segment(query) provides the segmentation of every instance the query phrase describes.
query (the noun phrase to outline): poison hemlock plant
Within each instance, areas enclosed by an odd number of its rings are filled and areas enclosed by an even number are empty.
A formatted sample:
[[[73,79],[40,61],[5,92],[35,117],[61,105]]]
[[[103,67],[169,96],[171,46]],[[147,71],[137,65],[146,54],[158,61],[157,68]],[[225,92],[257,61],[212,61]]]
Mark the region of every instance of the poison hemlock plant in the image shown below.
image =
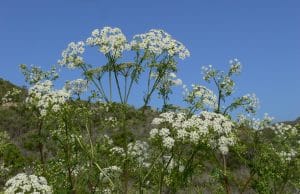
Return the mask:
[[[234,97],[235,78],[241,71],[241,62],[236,59],[229,61],[229,70],[225,72],[214,69],[211,65],[203,68],[203,80],[212,85],[215,90],[200,84],[195,84],[190,87],[186,86],[176,74],[178,62],[190,56],[188,49],[163,30],[154,30],[133,36],[129,41],[119,28],[104,27],[93,31],[86,41],[71,42],[62,53],[57,65],[47,71],[35,66],[21,65],[21,69],[29,86],[28,93],[22,102],[25,112],[30,113],[30,130],[24,138],[26,139],[22,152],[25,159],[26,167],[15,172],[24,173],[4,178],[9,179],[5,186],[6,190],[23,190],[27,192],[58,193],[176,193],[180,192],[197,193],[289,193],[298,192],[300,188],[299,181],[299,154],[300,148],[299,127],[286,124],[272,124],[272,118],[267,115],[262,120],[254,118],[259,101],[253,93],[238,97]],[[182,85],[184,90],[184,100],[188,106],[178,108],[170,104],[173,87]],[[81,77],[71,80],[65,80],[65,85],[59,89],[55,87],[58,78],[64,80],[59,74],[61,67],[80,72]],[[89,64],[84,56],[90,47],[98,50],[106,61],[99,61],[98,65]],[[158,95],[162,101],[162,107],[157,111],[148,108],[154,95]],[[133,95],[139,96],[143,105],[139,110],[128,103]],[[4,95],[2,105],[13,99],[19,93],[13,90]],[[138,86],[144,89],[140,94],[132,92]],[[23,179],[22,184],[12,184]],[[6,144],[1,142],[1,150]],[[236,118],[233,113],[240,112]],[[29,157],[29,152],[36,152]],[[35,142],[30,144],[31,137]]]

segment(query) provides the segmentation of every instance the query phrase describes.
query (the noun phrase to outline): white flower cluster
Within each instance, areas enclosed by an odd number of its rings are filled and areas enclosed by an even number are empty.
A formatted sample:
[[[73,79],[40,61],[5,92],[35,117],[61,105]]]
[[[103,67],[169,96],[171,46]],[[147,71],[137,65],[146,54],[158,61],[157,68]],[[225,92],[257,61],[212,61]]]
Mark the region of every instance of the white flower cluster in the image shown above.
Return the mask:
[[[170,93],[172,92],[171,87],[173,86],[177,86],[182,85],[182,80],[178,78],[174,72],[169,72],[171,73],[166,73],[161,79],[158,86],[157,87],[159,91],[159,96],[166,96]],[[158,75],[156,73],[152,73],[151,77],[153,77],[157,78]]]
[[[185,89],[185,94],[184,92],[185,98],[185,100],[196,108],[199,109],[207,110],[208,109],[215,109],[217,106],[217,98],[215,94],[209,89],[204,86],[198,85],[194,85],[193,83],[192,88],[192,89],[190,92],[187,88],[183,88]]]
[[[36,106],[37,108],[38,106],[41,116],[46,116],[47,112],[49,109],[55,112],[59,111],[61,107],[61,105],[65,103],[70,97],[70,93],[64,89],[58,90],[53,89],[53,85],[52,81],[48,80],[41,82],[39,82],[33,86],[29,89],[29,97],[27,97],[26,102]]]
[[[13,88],[13,89],[7,92],[2,98],[2,104],[4,104],[9,103],[14,101],[14,97],[15,99],[21,92],[22,91],[16,88]]]
[[[7,176],[9,174],[12,167],[10,166],[5,166],[5,164],[1,162],[0,163],[0,178]]]
[[[163,128],[159,130],[160,129],[154,128],[150,131],[150,139],[152,139],[161,138],[162,140],[163,147],[170,149],[174,146],[174,144],[175,140],[170,135],[170,130],[167,128]]]
[[[108,194],[112,194],[113,192],[111,188],[102,188],[100,189],[99,187],[95,187],[95,193]]]
[[[288,124],[282,123],[276,123],[276,124],[271,127],[271,128],[274,132],[276,135],[280,136],[284,136],[288,134],[289,133],[293,135],[296,135],[298,132],[297,128]]]
[[[235,74],[239,74],[241,71],[241,64],[238,59],[232,59],[234,60],[230,60],[230,65],[231,65],[228,73],[214,69],[212,65],[204,66],[202,68],[203,79],[208,82],[210,82],[212,79],[217,85],[218,89],[222,91],[222,95],[225,96],[223,95],[227,96],[230,95],[233,91],[235,84],[231,77]]]
[[[299,131],[296,126],[294,126],[284,123],[276,123],[270,127],[274,132],[279,139],[279,145],[284,144],[285,148],[285,150],[279,152],[279,150],[276,150],[277,153],[283,161],[287,161],[288,162],[292,160],[294,158],[298,158],[298,154],[300,142],[299,137]]]
[[[82,56],[85,50],[84,46],[85,46],[84,42],[82,41],[76,43],[74,42],[69,43],[67,48],[62,52],[62,59],[60,60],[58,60],[58,64],[59,64],[62,66],[66,66],[71,69],[73,69],[81,66],[84,62]]]
[[[169,148],[167,149],[171,149],[174,145],[175,140],[171,137],[167,136],[169,137],[163,137],[163,143],[164,147]]]
[[[289,162],[290,161],[297,156],[297,151],[293,150],[295,149],[290,149],[290,151],[288,152],[283,151],[279,153],[280,158],[285,161]]]
[[[223,74],[223,76],[224,76],[224,72],[220,72],[215,69],[214,69],[212,65],[207,65],[209,66],[203,66],[202,69],[203,79],[207,81],[208,81],[213,77],[214,77],[219,73]],[[229,61],[230,67],[228,74],[229,75],[224,77],[226,77],[233,75],[233,74],[237,74],[241,73],[242,66],[240,61],[239,60],[235,58],[235,59]]]
[[[45,194],[51,194],[52,190],[51,186],[48,186],[47,180],[43,177],[39,177],[35,175],[28,175],[24,173],[20,173],[8,180],[5,184],[5,194],[11,194],[20,193],[18,194],[27,193],[31,193],[36,194],[40,193]]]
[[[114,178],[118,178],[121,175],[122,171],[122,169],[120,167],[116,166],[110,166],[106,168],[104,168],[103,167],[102,172],[100,172],[100,175],[99,175],[102,182],[106,183],[109,181],[109,177],[110,179]]]
[[[78,139],[82,139],[82,135],[72,134],[68,134],[68,136],[66,136],[65,129],[65,125],[63,124],[55,128],[51,130],[50,129],[50,134],[51,136],[56,138],[63,142],[68,141],[69,145],[71,145],[71,147],[72,149],[76,147],[76,144]]]
[[[149,150],[149,146],[147,142],[142,142],[144,141],[137,140],[137,141],[133,143],[133,142],[128,144],[128,155],[132,157],[132,158],[138,162],[138,164],[143,166],[148,167],[149,165],[149,163],[146,163],[146,161],[149,157],[148,150]]]
[[[154,139],[158,138],[162,140],[162,145],[167,148],[172,148],[177,141],[196,144],[201,143],[209,143],[212,147],[216,147],[217,144],[219,149],[223,154],[227,154],[228,150],[228,146],[234,145],[233,124],[229,119],[220,114],[209,112],[204,111],[198,115],[194,115],[188,119],[185,113],[180,113],[168,112],[160,114],[159,118],[154,118],[152,122],[153,125],[161,125],[166,124],[170,126],[170,129],[164,127],[160,129],[155,128],[150,131],[150,139]]]
[[[173,73],[169,73],[168,76],[168,81],[169,79],[172,84],[173,85],[178,86],[182,85],[182,80],[179,78],[177,78],[176,74],[172,72]]]
[[[116,146],[110,149],[110,151],[111,153],[117,156],[125,157],[126,156],[125,151],[123,148]]]
[[[257,131],[260,131],[267,128],[270,128],[273,120],[274,120],[274,118],[270,116],[266,113],[264,114],[264,119],[260,119],[252,117],[248,114],[249,115],[239,115],[238,118],[238,122],[240,125],[244,125],[248,127]]]
[[[208,82],[210,82],[211,79],[214,79],[215,82],[217,82],[219,89],[225,92],[226,95],[231,94],[235,85],[235,84],[231,78],[230,76],[224,74],[224,72],[220,72],[215,69],[214,69],[212,65],[207,65],[209,66],[203,66],[202,69],[203,79]]]
[[[116,127],[118,123],[118,119],[115,117],[110,116],[105,118],[104,119],[104,120],[108,126],[112,127]]]
[[[241,73],[241,69],[242,67],[241,62],[237,59],[236,58],[234,59],[229,61],[230,67],[229,73],[232,74],[237,74]]]
[[[235,143],[235,138],[233,128],[234,130],[234,124],[227,118],[221,114],[214,113],[210,112],[202,112],[201,114],[204,119],[204,121],[208,124],[209,128],[213,130],[214,138],[213,138],[209,140],[212,147],[215,147],[217,144],[217,147],[222,154],[225,155],[227,154],[229,150],[229,146],[233,146]]]
[[[122,52],[126,50],[129,50],[130,48],[129,44],[128,44],[125,36],[119,28],[104,27],[102,30],[98,29],[95,29],[92,33],[91,37],[89,37],[86,41],[87,44],[91,46],[97,46],[99,49],[99,51],[106,55],[106,54],[110,53],[112,56],[117,57],[117,58],[122,56]]]
[[[104,136],[103,134],[103,139],[104,143],[110,146],[113,145],[113,141],[109,136],[105,134]]]
[[[226,95],[230,95],[233,91],[234,89],[235,83],[230,77],[226,76],[225,76],[220,83],[220,88],[224,91]]]
[[[20,67],[21,71],[23,74],[25,78],[26,82],[27,82],[32,85],[43,80],[54,80],[58,78],[59,76],[56,69],[57,69],[55,65],[52,66],[50,70],[46,71],[44,71],[41,67],[33,65],[28,66],[25,64],[21,64]]]
[[[64,87],[66,91],[67,91],[72,94],[79,95],[86,91],[88,86],[88,81],[83,79],[75,79],[77,80],[67,81]]]
[[[259,100],[254,93],[252,94],[247,94],[241,97],[242,102],[242,106],[244,107],[247,112],[251,113],[255,113],[256,110],[259,106]]]
[[[136,142],[132,142],[127,145],[127,157],[128,157],[141,166],[148,168],[150,164],[146,161],[149,159],[149,147],[148,143],[143,141],[137,140]],[[124,159],[126,156],[125,150],[123,148],[116,146],[115,146],[111,148],[110,151],[113,155],[117,157],[121,157]]]
[[[226,155],[227,154],[229,150],[229,146],[233,146],[235,144],[234,140],[235,139],[231,137],[221,136],[218,140],[218,145],[220,152],[224,155]]]
[[[202,70],[203,78],[205,81],[209,81],[212,77],[216,76],[217,72],[213,67],[212,65],[207,65],[209,66],[202,66]]]
[[[112,189],[106,188],[104,189],[103,189],[102,193],[105,194],[109,194],[114,193],[110,190]]]
[[[153,29],[148,32],[143,34],[139,34],[134,36],[132,41],[131,44],[132,49],[135,50],[143,49],[148,51],[153,54],[160,55],[166,52],[169,56],[179,56],[179,58],[184,59],[190,56],[190,54],[187,48],[180,42],[172,38],[169,34],[162,30]]]

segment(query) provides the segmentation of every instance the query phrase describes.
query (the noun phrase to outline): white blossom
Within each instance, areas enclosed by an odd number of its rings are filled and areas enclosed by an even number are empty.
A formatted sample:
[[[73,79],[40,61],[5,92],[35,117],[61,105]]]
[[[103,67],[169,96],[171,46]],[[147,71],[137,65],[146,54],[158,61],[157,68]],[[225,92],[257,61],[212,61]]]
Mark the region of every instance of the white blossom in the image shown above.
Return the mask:
[[[45,116],[49,110],[51,110],[55,112],[59,111],[62,104],[63,105],[70,97],[70,93],[64,89],[58,90],[53,89],[53,85],[52,81],[48,80],[38,82],[30,88],[29,89],[29,94],[27,98],[26,97],[26,102],[37,107],[39,109],[41,116]]]
[[[58,60],[58,64],[62,65],[60,66],[65,66],[71,69],[73,69],[81,66],[84,62],[82,56],[85,50],[84,46],[85,46],[84,42],[81,41],[76,43],[74,42],[69,43],[67,48],[62,52],[62,59]]]
[[[124,156],[126,156],[125,151],[123,148],[115,146],[116,147],[111,148],[110,151],[112,153],[118,156],[126,157]]]
[[[250,113],[254,113],[255,111],[259,106],[259,100],[256,96],[255,94],[247,94],[241,97],[242,102],[242,106],[244,107],[246,111]]]
[[[150,139],[154,139],[158,138],[157,140],[161,141],[162,146],[169,148],[172,148],[177,142],[197,144],[202,143],[206,145],[210,145],[213,149],[217,147],[213,145],[218,145],[219,150],[224,154],[227,154],[228,147],[235,144],[233,133],[234,126],[232,122],[227,118],[221,114],[210,112],[204,111],[199,114],[193,115],[190,117],[183,113],[168,112],[162,113],[159,117],[154,119],[156,124],[157,123],[161,124],[165,123],[173,127],[169,128],[171,129],[163,127],[160,129],[155,128],[151,130],[150,135]]]
[[[65,87],[64,85],[65,90],[71,93],[72,94],[78,95],[86,91],[88,86],[88,81],[86,80],[81,79],[78,79],[74,80],[66,82]]]
[[[110,179],[114,178],[118,178],[121,175],[122,171],[123,170],[119,167],[114,165],[112,166],[110,166],[102,169],[102,172],[100,172],[100,180],[105,183],[109,181],[109,177]]]
[[[263,119],[260,119],[252,117],[248,114],[249,115],[239,115],[238,117],[238,121],[240,125],[245,125],[252,129],[257,130],[255,131],[260,131],[267,128],[272,128],[271,124],[274,119],[273,117],[270,117],[266,112]]]
[[[166,53],[170,56],[179,56],[179,58],[183,59],[190,56],[190,53],[182,43],[172,38],[169,34],[162,30],[153,29],[148,32],[144,34],[141,34],[135,35],[131,43],[132,50],[136,50],[143,49],[157,55],[161,55],[162,53]]]
[[[106,54],[110,53],[112,56],[117,57],[117,58],[122,56],[122,52],[130,49],[130,45],[128,44],[125,36],[119,28],[104,27],[103,29],[95,29],[92,33],[91,37],[89,37],[86,41],[87,45],[94,46],[98,47],[99,51],[106,55]]]
[[[171,137],[163,137],[163,146],[169,149],[171,149],[174,145],[175,140]]]
[[[161,124],[164,120],[161,118],[155,118],[153,119],[151,124],[153,125],[157,125]]]
[[[241,66],[239,61],[235,59],[232,62],[230,69],[228,73],[214,69],[212,65],[204,66],[202,67],[203,79],[208,82],[212,81],[216,84],[218,88],[221,92],[222,97],[230,95],[233,91],[234,89],[235,83],[232,79],[232,75],[234,74],[238,74],[241,69]]]
[[[190,141],[193,143],[197,144],[199,140],[200,137],[198,133],[196,132],[198,131],[192,131],[190,134]]]
[[[14,88],[13,89],[9,91],[3,96],[1,101],[0,104],[3,103],[1,104],[11,103],[9,102],[14,102],[14,98],[16,98],[19,94],[20,96],[21,91],[20,89]]]
[[[169,136],[170,132],[171,131],[167,128],[163,128],[159,131],[159,135],[162,137],[166,137]]]
[[[298,129],[297,131],[296,127],[292,126],[288,124],[282,123],[277,123],[270,128],[273,130],[275,134],[279,136],[283,136],[287,134],[287,133],[296,134],[297,134]]]
[[[207,66],[202,66],[202,70],[203,78],[204,80],[209,81],[212,77],[216,76],[217,72],[212,66],[213,65],[209,65]]]
[[[197,108],[201,110],[214,109],[217,107],[217,98],[215,94],[210,90],[204,86],[198,85],[192,85],[192,89],[190,92],[187,88],[184,94],[185,96],[185,101],[186,101]]]
[[[189,133],[184,129],[178,129],[177,132],[177,138],[181,140],[185,140],[189,135]]]
[[[182,85],[183,83],[181,79],[177,78],[178,79],[172,80],[172,83],[176,86]]]
[[[234,145],[235,143],[233,138],[232,137],[228,137],[222,136],[218,139],[218,144],[220,152],[224,155],[226,155],[228,153],[229,149],[228,147]]]
[[[51,194],[52,192],[52,187],[50,186],[48,186],[47,180],[43,177],[39,177],[35,175],[28,175],[24,173],[20,173],[10,179],[5,183],[5,189],[4,193],[6,194],[25,193],[34,193],[34,192],[46,194]]]
[[[241,69],[242,67],[241,62],[239,60],[235,58],[235,59],[229,61],[230,67],[229,73],[230,72],[232,74],[236,73],[237,74],[241,73]]]
[[[151,128],[150,135],[150,139],[154,139],[156,136],[157,134],[158,136],[158,132],[159,133],[157,128],[153,128],[152,130]]]
[[[279,155],[283,161],[288,161],[288,162],[290,161],[297,156],[297,151],[293,150],[295,149],[291,149],[287,152],[283,151],[279,152]]]
[[[141,165],[148,166],[146,165],[148,164],[144,165],[146,160],[147,160],[149,156],[148,152],[149,146],[147,142],[143,142],[143,141],[138,140],[134,143],[129,143],[128,146],[128,155],[130,155],[132,157]]]

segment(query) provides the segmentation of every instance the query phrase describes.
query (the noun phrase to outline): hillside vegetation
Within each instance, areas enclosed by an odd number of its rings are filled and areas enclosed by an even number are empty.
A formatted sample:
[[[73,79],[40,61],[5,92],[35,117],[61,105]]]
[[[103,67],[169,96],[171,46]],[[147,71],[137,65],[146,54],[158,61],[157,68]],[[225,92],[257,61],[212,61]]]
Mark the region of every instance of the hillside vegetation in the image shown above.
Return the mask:
[[[237,59],[230,60],[228,70],[217,70],[211,65],[202,68],[203,80],[212,90],[200,83],[189,86],[183,85],[182,80],[177,77],[177,63],[190,56],[188,49],[163,30],[151,30],[147,33],[135,35],[130,42],[119,28],[104,27],[103,29],[95,29],[86,41],[71,42],[63,52],[58,64],[47,71],[35,66],[19,65],[28,86],[28,90],[13,85],[7,81],[1,79],[0,134],[0,189],[7,193],[69,193],[73,194],[90,193],[224,193],[300,193],[300,126],[297,122],[273,123],[273,118],[266,114],[263,118],[256,118],[256,112],[259,102],[255,94],[246,94],[242,96],[235,96],[235,77],[241,73],[242,63]],[[65,82],[63,88],[56,88],[55,84],[61,67],[80,72],[81,78]],[[83,56],[87,47],[95,48],[106,58],[102,66],[86,63]],[[180,107],[170,103],[173,87],[182,87],[185,92],[182,97],[187,106]],[[137,109],[128,103],[133,94],[132,88],[143,83],[142,90],[134,92],[135,100],[140,99],[144,105]],[[163,105],[155,109],[150,107],[151,99],[158,96]]]

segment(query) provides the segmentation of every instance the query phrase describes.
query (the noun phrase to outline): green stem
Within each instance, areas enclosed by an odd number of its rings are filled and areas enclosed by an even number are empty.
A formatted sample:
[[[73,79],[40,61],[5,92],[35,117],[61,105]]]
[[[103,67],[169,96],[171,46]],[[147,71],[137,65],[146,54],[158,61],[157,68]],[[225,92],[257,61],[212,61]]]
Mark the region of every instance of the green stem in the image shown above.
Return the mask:
[[[78,143],[81,148],[93,162],[92,162],[96,167],[99,171],[100,172],[106,177],[107,177],[112,187],[114,188],[115,186],[113,182],[110,177],[106,174],[96,161],[93,161],[93,159],[89,152],[84,146],[78,137],[77,136],[75,137]]]
[[[137,80],[138,77],[141,71],[141,66],[145,58],[146,54],[143,55],[140,59],[139,61],[139,52],[137,52],[136,60],[135,64],[135,68],[132,73],[131,78],[130,85],[129,83],[129,88],[127,94],[124,95],[126,95],[126,99],[125,102],[127,103],[129,96],[130,93],[133,85],[134,81]]]
[[[109,69],[109,97],[111,103],[112,101],[112,79],[111,72]]]
[[[70,187],[69,189],[71,193],[76,193],[74,189],[72,174],[71,164],[70,161],[70,156],[71,158],[70,153],[71,155],[70,151],[72,150],[70,150],[69,133],[68,124],[66,116],[63,117],[64,125],[65,126],[64,129],[65,129],[66,141],[65,147],[66,147],[65,151],[65,155],[67,164],[67,168],[68,176]]]
[[[165,173],[167,170],[174,156],[174,152],[172,148],[172,154],[165,167],[164,165],[163,168],[161,172],[160,182],[159,185],[159,190],[161,194],[163,190],[164,179]]]
[[[190,171],[192,164],[192,163],[195,156],[198,151],[197,147],[193,152],[191,156],[188,160],[186,164],[186,166],[183,173],[184,178],[184,182],[188,177],[188,173],[187,173],[189,169]]]
[[[162,150],[162,151],[156,158],[152,164],[150,168],[150,169],[145,176],[142,181],[142,183],[144,183],[146,179],[151,173],[154,168],[154,167],[156,163],[161,157],[163,154],[164,150]]]
[[[92,82],[100,93],[106,102],[110,102],[109,101],[106,96],[102,86],[101,83],[100,78],[97,80],[100,82],[100,86],[98,85],[94,78],[94,75],[90,76],[92,77],[88,77],[88,80],[91,80]],[[86,64],[83,64],[80,66],[83,71],[84,71],[84,75],[86,74],[88,70],[86,66],[84,65]]]
[[[112,62],[114,77],[116,82],[117,87],[120,100],[123,105],[123,100],[120,87],[119,79],[118,78],[116,66],[114,60],[110,61]]]
[[[106,98],[106,102],[110,102],[109,101],[104,91],[104,89],[102,83],[101,78],[98,79],[99,87],[102,91],[102,94],[101,94],[104,98],[105,100]]]
[[[43,119],[42,119],[38,121],[38,135],[40,139],[39,142],[39,146],[38,144],[40,155],[40,159],[43,169],[44,170],[45,170],[44,167],[45,161],[43,151],[44,145],[41,140],[43,139],[42,135],[42,131]]]
[[[127,101],[126,97],[127,95],[127,83],[128,79],[127,81],[128,78],[126,74],[124,77],[124,83],[125,81],[124,86],[124,100],[123,101],[126,105]]]
[[[218,91],[218,103],[216,112],[219,113],[220,113],[221,105],[222,91],[219,84],[214,76],[213,79]]]
[[[223,168],[224,174],[223,172],[224,184],[226,189],[226,193],[228,194],[232,191],[230,191],[230,187],[228,181],[227,171],[226,156],[222,154],[223,162]]]
[[[160,82],[161,78],[161,74],[160,76],[159,74],[154,83],[155,84],[153,84],[151,89],[149,93],[148,91],[146,97],[144,101],[144,105],[142,106],[146,107],[147,106],[152,95],[155,90]],[[164,75],[165,71],[163,71],[162,75]],[[150,88],[149,86],[148,90],[149,92],[149,88]]]
[[[128,101],[129,95],[131,91],[132,85],[133,87],[134,80],[135,79],[131,78],[129,86],[129,88],[126,95],[124,96],[126,96],[125,99],[125,103],[129,102]]]

